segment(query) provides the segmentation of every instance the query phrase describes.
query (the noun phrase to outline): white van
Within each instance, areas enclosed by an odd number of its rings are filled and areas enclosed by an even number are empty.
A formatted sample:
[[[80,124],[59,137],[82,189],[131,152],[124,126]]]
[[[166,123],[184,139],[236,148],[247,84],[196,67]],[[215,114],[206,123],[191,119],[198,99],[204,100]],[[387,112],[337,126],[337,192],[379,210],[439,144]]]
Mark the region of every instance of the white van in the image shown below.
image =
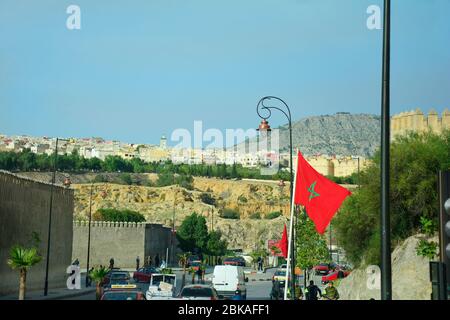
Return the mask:
[[[246,287],[246,283],[249,279],[245,277],[243,268],[239,266],[223,265],[219,265],[215,266],[213,275],[212,279],[212,283],[214,288],[218,292],[219,296],[223,296],[224,298],[228,298],[234,296],[237,290],[240,290],[242,298],[245,300],[247,295]]]

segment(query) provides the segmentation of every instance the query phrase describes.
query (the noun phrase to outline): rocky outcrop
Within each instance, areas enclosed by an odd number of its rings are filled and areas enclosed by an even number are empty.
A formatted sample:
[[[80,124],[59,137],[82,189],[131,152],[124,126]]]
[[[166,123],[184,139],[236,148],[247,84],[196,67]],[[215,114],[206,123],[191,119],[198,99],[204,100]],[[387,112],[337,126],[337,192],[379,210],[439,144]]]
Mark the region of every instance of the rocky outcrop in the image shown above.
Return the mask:
[[[208,224],[208,228],[221,231],[229,244],[229,248],[241,248],[247,251],[254,249],[255,245],[270,239],[280,239],[286,218],[289,214],[289,185],[280,190],[276,181],[238,181],[201,178],[194,178],[193,186],[195,190],[189,190],[176,186],[158,187],[132,186],[107,183],[98,183],[93,185],[92,212],[96,212],[99,208],[109,208],[128,209],[140,212],[146,217],[147,222],[163,224],[170,227],[175,218],[175,227],[179,226],[185,217],[193,212],[204,215]],[[91,184],[72,184],[75,191],[75,211],[76,219],[86,219],[89,213],[90,193]],[[237,220],[225,219],[220,218],[221,212],[226,208],[237,210],[241,215],[241,219]],[[264,219],[264,215],[274,211],[281,211],[283,215],[277,219],[269,220]],[[214,205],[207,204],[202,201],[202,196],[207,192],[215,201]],[[260,213],[262,219],[249,219],[250,215],[255,212]]]
[[[372,156],[380,144],[380,136],[381,124],[380,117],[376,115],[364,114],[353,114],[341,112],[334,115],[326,115],[306,117],[292,124],[293,134],[293,144],[294,148],[298,148],[304,155],[313,155],[318,154],[347,156],[356,155],[368,157]],[[280,126],[280,140],[279,145],[282,152],[287,152],[289,149],[289,136],[288,125]],[[256,139],[252,139],[250,143],[256,143]]]
[[[407,239],[402,243],[396,247],[392,254],[392,296],[394,300],[429,300],[431,293],[431,284],[429,278],[429,260],[425,258],[417,256],[416,251],[417,243],[424,237],[418,234]],[[338,288],[342,299],[347,300],[368,300],[372,298],[378,300],[381,298],[380,289],[370,289],[370,274],[366,268],[361,268],[355,270],[346,278],[341,281]],[[432,239],[434,242],[438,239]]]

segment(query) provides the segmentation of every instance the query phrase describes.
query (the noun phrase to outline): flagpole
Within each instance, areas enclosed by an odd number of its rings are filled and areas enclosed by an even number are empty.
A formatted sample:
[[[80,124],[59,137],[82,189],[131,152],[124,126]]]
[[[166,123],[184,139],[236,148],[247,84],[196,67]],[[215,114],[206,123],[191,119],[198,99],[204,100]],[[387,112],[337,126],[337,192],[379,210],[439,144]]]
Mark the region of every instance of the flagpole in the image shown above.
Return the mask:
[[[291,186],[292,193],[291,202],[291,206],[290,221],[289,230],[288,251],[287,256],[286,277],[284,293],[284,300],[287,300],[287,293],[288,287],[290,266],[292,250],[293,234],[294,217],[295,201],[294,202],[297,179],[297,168],[295,171],[293,186]],[[298,156],[297,157],[296,166],[294,167],[298,168]],[[294,273],[291,278],[295,278],[295,270]],[[294,294],[296,293],[291,293],[291,298]],[[298,151],[297,154],[298,155]]]

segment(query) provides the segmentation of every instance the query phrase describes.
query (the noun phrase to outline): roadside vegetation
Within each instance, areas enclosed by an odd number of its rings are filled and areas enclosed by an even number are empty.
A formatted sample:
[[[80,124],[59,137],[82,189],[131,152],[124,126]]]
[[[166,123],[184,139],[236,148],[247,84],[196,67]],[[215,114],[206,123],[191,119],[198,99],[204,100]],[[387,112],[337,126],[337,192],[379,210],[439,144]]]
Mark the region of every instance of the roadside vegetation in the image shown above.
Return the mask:
[[[30,268],[34,266],[39,263],[43,259],[38,250],[40,242],[39,235],[34,231],[31,236],[31,246],[18,245],[20,244],[15,245],[10,249],[9,258],[6,263],[13,269],[19,271],[19,300],[25,300],[26,294],[26,286],[27,274]]]
[[[96,221],[124,222],[145,222],[146,220],[142,214],[138,212],[126,209],[122,210],[109,208],[101,208],[96,211],[93,215],[93,220]]]
[[[439,135],[430,132],[422,133],[411,133],[405,136],[397,138],[391,145],[391,197],[390,202],[392,246],[412,235],[419,233],[431,236],[437,232],[438,206],[437,177],[438,170],[450,170],[450,131],[446,131]],[[352,196],[347,199],[342,208],[333,221],[337,235],[338,243],[344,248],[347,258],[356,266],[365,261],[366,264],[378,264],[380,260],[380,171],[380,150],[374,156],[372,164],[361,171],[361,189],[354,191]],[[418,244],[417,254],[431,258],[436,255],[437,245],[425,239]]]
[[[206,218],[194,212],[185,218],[177,231],[176,235],[179,242],[179,248],[184,252],[190,252],[210,256],[209,261],[213,260],[217,260],[217,257],[224,256],[228,250],[228,244],[226,240],[222,238],[222,234],[218,231],[212,231],[208,232]]]

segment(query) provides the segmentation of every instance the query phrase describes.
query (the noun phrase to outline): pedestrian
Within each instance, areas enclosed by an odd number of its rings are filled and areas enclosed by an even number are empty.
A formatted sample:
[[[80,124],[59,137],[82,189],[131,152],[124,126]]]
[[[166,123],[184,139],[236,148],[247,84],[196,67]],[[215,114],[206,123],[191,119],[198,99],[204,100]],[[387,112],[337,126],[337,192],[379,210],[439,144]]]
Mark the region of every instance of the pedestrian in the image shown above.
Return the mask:
[[[90,267],[92,268],[88,271],[87,277],[88,281],[87,280],[88,287],[90,287],[92,283],[92,279],[91,275],[94,269],[94,267]]]
[[[324,300],[338,300],[339,298],[339,294],[337,288],[335,287],[334,286],[332,281],[330,281],[329,283],[328,281],[328,285],[325,289],[322,296]]]
[[[259,271],[263,270],[262,269],[262,258],[259,256],[257,259],[258,272]]]
[[[109,268],[111,271],[114,267],[114,260],[112,257],[109,262]]]
[[[147,256],[146,263],[147,266],[151,267],[152,265],[152,260],[151,256]]]
[[[139,269],[140,265],[140,260],[139,256],[137,256],[136,261],[136,271]]]
[[[164,259],[163,259],[160,266],[161,269],[165,269],[166,267],[166,263]]]
[[[320,289],[315,285],[313,280],[310,280],[310,284],[309,285],[305,290],[306,301],[307,300],[318,300],[318,298],[320,298],[322,294]]]
[[[296,285],[295,290],[295,298],[298,300],[303,300],[303,293],[301,287],[298,285]]]
[[[202,266],[200,265],[197,270],[196,273],[197,273],[198,283],[202,283],[202,275],[203,271],[202,270]]]
[[[157,269],[160,265],[160,261],[159,254],[156,254],[155,259],[155,267],[157,267]]]

